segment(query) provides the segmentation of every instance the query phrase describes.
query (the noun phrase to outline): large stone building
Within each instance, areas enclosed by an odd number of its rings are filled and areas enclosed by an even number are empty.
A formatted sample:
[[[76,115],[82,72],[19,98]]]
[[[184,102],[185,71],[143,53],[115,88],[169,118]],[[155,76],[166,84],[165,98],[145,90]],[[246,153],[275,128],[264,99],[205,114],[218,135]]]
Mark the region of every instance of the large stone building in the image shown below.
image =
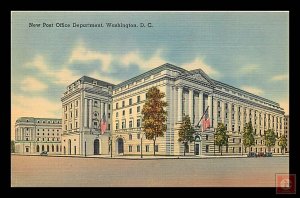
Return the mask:
[[[32,154],[38,154],[42,151],[48,151],[49,154],[61,154],[61,136],[62,132],[61,127],[61,119],[45,118],[21,117],[16,120],[15,127],[15,153]]]
[[[111,115],[112,111],[111,104],[111,99],[113,84],[112,84],[85,76],[83,76],[68,86],[66,91],[61,99],[62,103],[62,128],[63,132],[62,139],[62,154],[69,155],[90,155],[109,154],[109,142],[111,134]],[[104,115],[107,122],[107,128],[103,135],[100,132],[100,125]]]
[[[289,115],[285,115],[284,118],[284,135],[286,136],[287,140],[287,147],[285,152],[289,152]]]
[[[183,115],[189,115],[193,126],[197,124],[206,108],[208,108],[208,113],[211,120],[211,128],[201,133],[197,128],[197,134],[195,143],[190,143],[187,152],[193,155],[209,155],[216,152],[220,152],[214,144],[214,132],[219,122],[224,123],[227,128],[229,136],[229,145],[223,148],[223,153],[240,154],[246,151],[241,142],[241,133],[246,123],[251,122],[254,129],[255,137],[255,146],[250,147],[250,151],[257,152],[263,152],[267,150],[264,144],[264,131],[270,128],[275,130],[275,133],[279,136],[284,133],[283,123],[284,115],[283,109],[277,103],[226,84],[212,79],[200,69],[188,71],[176,66],[167,63],[119,84],[114,87],[113,92],[113,103],[112,107],[113,113],[112,119],[113,139],[113,153],[117,155],[123,154],[130,155],[135,155],[140,154],[142,148],[143,154],[153,155],[153,141],[146,140],[141,129],[142,125],[142,119],[141,112],[146,99],[146,94],[150,87],[155,86],[166,94],[165,100],[168,102],[167,111],[167,129],[163,137],[158,138],[156,144],[156,153],[159,155],[181,155],[183,152],[183,144],[178,141],[178,130],[181,123]],[[279,153],[278,141],[273,151]]]

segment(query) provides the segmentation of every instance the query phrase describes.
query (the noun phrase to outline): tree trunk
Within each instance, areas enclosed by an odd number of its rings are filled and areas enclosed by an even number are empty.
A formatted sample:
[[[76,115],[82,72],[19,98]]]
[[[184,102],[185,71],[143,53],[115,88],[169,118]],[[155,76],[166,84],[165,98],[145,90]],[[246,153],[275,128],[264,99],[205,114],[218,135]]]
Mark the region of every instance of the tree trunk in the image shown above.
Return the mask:
[[[184,143],[184,155],[185,157],[185,153],[186,143]]]
[[[221,157],[222,155],[222,145],[221,147]]]
[[[155,144],[156,140],[154,140],[154,157],[155,155]]]

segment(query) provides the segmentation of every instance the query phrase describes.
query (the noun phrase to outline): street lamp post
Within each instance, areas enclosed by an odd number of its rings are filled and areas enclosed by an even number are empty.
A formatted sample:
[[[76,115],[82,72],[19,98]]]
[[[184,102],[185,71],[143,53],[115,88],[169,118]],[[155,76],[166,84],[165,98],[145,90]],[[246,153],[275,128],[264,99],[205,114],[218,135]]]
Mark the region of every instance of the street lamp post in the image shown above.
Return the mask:
[[[86,138],[85,141],[85,146],[84,144],[85,148],[85,158],[86,156]]]

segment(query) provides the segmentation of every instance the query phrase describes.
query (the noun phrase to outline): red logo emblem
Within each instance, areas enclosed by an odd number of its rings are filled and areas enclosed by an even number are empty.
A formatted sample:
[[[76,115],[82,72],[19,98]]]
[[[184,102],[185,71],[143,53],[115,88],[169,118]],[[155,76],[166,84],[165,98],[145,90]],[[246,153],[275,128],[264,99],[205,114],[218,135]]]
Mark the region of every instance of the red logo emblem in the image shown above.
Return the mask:
[[[276,193],[279,194],[296,194],[296,175],[294,174],[276,174]]]

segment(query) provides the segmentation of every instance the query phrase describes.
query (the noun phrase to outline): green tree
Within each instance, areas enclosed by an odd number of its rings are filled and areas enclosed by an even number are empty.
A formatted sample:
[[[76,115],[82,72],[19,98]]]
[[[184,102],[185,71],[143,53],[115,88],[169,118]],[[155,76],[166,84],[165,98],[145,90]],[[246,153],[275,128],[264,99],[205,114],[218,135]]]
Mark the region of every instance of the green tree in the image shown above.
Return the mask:
[[[226,128],[223,123],[218,123],[217,129],[216,130],[215,139],[215,143],[221,150],[221,156],[222,154],[222,150],[223,146],[228,146],[228,137],[230,137],[226,134],[227,132]]]
[[[154,146],[154,157],[155,155],[155,145],[157,137],[163,137],[165,132],[167,128],[166,122],[167,120],[167,113],[165,109],[166,105],[167,107],[167,102],[163,101],[164,96],[165,98],[165,93],[161,92],[160,91],[157,87],[153,87],[148,90],[147,95],[146,93],[147,98],[142,110],[143,130],[145,133],[146,138],[149,140],[153,140]]]
[[[15,153],[15,141],[13,140],[11,140],[11,153]]]
[[[281,135],[279,139],[279,145],[281,148],[281,150],[282,154],[286,153],[284,152],[287,146],[287,139],[285,135]]]
[[[194,136],[193,136],[195,132],[194,128],[192,126],[190,121],[190,117],[187,115],[188,116],[184,116],[178,133],[179,137],[178,141],[182,142],[184,146],[184,155],[185,157],[185,153],[188,143],[189,142],[193,142],[194,140]]]
[[[255,143],[253,128],[251,122],[247,123],[246,122],[244,129],[242,137],[243,135],[243,144],[247,149],[247,146],[250,153],[250,147],[256,144]]]
[[[271,147],[275,146],[276,138],[276,137],[275,133],[273,129],[267,129],[269,130],[265,131],[264,140],[265,138],[265,146],[267,146],[268,150],[269,153],[271,149]]]

